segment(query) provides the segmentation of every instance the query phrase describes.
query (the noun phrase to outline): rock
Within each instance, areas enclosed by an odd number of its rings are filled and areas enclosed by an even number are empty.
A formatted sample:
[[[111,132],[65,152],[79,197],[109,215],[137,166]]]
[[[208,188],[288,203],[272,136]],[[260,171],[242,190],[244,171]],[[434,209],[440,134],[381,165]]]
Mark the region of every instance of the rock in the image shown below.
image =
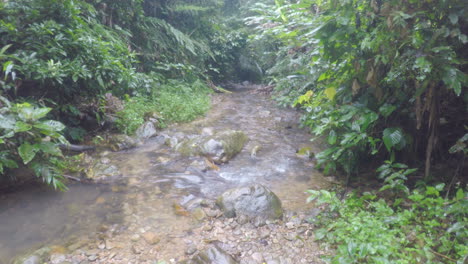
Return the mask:
[[[41,264],[41,260],[39,256],[35,255],[33,255],[28,257],[23,259],[24,260],[20,260],[13,262],[16,264]]]
[[[279,198],[271,191],[262,185],[254,184],[254,185],[232,189],[225,192],[218,198],[217,203],[224,213],[226,217],[230,218],[238,216],[247,216],[249,220],[255,219],[259,219],[263,221],[278,219],[282,218],[283,212]]]
[[[190,255],[194,254],[197,250],[198,249],[194,246],[190,246],[190,248],[189,246],[185,252],[185,254]]]
[[[200,136],[183,141],[176,146],[177,151],[186,156],[194,156],[198,155],[207,157],[210,160],[218,164],[227,162],[241,151],[248,139],[244,133],[240,131],[228,130],[214,135]]]
[[[201,132],[202,135],[205,136],[211,136],[215,133],[214,132],[213,128],[203,128]]]
[[[298,248],[303,248],[304,246],[304,242],[301,240],[299,239],[294,242],[294,246]]]
[[[260,110],[259,115],[261,118],[266,118],[270,116],[271,112],[267,110],[263,110],[265,111],[261,111]]]
[[[147,121],[137,129],[135,135],[137,139],[142,141],[155,136],[157,135],[157,131],[155,126],[153,122]]]
[[[53,264],[59,264],[65,261],[66,257],[64,254],[52,254],[50,257],[50,263]]]
[[[110,136],[109,141],[109,147],[114,151],[119,151],[129,149],[137,146],[139,142],[139,141],[126,135],[120,134],[116,135],[114,135]]]
[[[130,237],[131,241],[135,242],[139,240],[140,239],[140,235],[136,234],[134,234]]]
[[[192,216],[198,221],[199,221],[203,220],[206,216],[206,215],[203,209],[199,207],[200,208],[196,208],[192,213]]]
[[[232,256],[228,254],[223,250],[217,246],[213,246],[195,256],[192,260],[186,263],[189,264],[238,264],[238,262],[234,260]]]
[[[86,170],[86,176],[88,179],[92,179],[96,180],[97,179],[101,179],[120,175],[120,172],[116,165],[108,164],[104,164],[99,162],[92,166]]]
[[[258,263],[263,263],[263,257],[261,253],[257,252],[256,252],[251,255],[253,256],[251,256],[254,261]]]
[[[147,243],[151,245],[153,245],[159,243],[160,239],[155,233],[151,232],[144,232],[142,236]]]

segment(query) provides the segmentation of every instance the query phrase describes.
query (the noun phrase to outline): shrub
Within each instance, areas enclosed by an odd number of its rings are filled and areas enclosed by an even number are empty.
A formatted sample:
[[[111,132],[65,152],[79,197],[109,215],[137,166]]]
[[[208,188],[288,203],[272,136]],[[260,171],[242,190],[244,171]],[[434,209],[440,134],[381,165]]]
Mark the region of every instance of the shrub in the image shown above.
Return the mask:
[[[308,191],[311,195],[309,201],[316,200],[319,205],[327,204],[327,208],[319,217],[317,223],[320,228],[316,230],[315,239],[331,244],[336,251],[335,256],[326,257],[333,263],[465,263],[468,253],[466,242],[468,238],[468,232],[466,228],[468,219],[468,201],[467,193],[460,188],[453,199],[441,197],[440,193],[444,187],[444,183],[433,187],[429,186],[422,190],[415,190],[403,200],[398,199],[391,205],[383,199],[372,193],[364,193],[361,197],[353,193],[343,201],[338,199],[336,193],[324,190],[318,191]]]
[[[25,165],[33,170],[36,176],[40,177],[47,183],[58,189],[66,189],[62,182],[62,153],[58,146],[59,143],[64,144],[68,143],[60,133],[64,129],[64,125],[57,121],[44,119],[51,109],[46,107],[37,107],[27,103],[20,103],[12,104],[5,98],[0,96],[0,175],[5,175],[8,169],[13,169],[18,168],[20,164]]]

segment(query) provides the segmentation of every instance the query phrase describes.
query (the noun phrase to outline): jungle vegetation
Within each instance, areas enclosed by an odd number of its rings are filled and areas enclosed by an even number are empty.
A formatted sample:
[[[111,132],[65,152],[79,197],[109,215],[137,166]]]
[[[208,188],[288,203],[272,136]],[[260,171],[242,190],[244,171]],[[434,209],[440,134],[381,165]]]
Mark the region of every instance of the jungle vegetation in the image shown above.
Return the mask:
[[[325,148],[316,155],[317,167],[326,174],[343,175],[343,185],[331,190],[310,190],[311,199],[325,209],[316,219],[312,219],[319,227],[315,237],[335,253],[324,257],[332,263],[464,263],[468,260],[467,231],[468,206],[466,157],[468,150],[467,78],[468,28],[467,6],[464,0],[251,0],[159,0],[3,0],[0,4],[0,173],[7,176],[8,172],[20,166],[27,166],[46,182],[57,188],[64,188],[61,175],[65,165],[58,143],[79,142],[108,127],[108,115],[117,118],[112,129],[131,134],[144,122],[145,113],[159,112],[162,126],[169,122],[189,121],[209,109],[208,84],[229,80],[271,83],[276,87],[271,97],[283,107],[293,107],[304,113],[301,122]]]

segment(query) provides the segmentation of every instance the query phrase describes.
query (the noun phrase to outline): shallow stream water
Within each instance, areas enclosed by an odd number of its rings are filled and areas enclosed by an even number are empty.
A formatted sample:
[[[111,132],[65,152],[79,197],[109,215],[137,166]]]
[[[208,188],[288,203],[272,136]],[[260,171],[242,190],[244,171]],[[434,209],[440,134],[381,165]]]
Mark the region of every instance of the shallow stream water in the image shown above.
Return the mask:
[[[160,133],[165,135],[148,140],[143,146],[126,151],[109,153],[104,157],[96,153],[95,159],[104,159],[119,168],[120,173],[110,180],[97,184],[70,183],[68,192],[56,192],[48,188],[34,185],[17,192],[0,195],[0,264],[8,264],[17,256],[45,246],[57,245],[54,250],[61,252],[78,248],[89,241],[94,241],[104,234],[111,232],[115,242],[112,246],[103,245],[108,248],[121,248],[124,253],[131,236],[149,231],[156,233],[164,242],[147,254],[147,258],[172,259],[183,253],[187,239],[199,222],[174,209],[174,204],[179,205],[189,212],[201,199],[214,199],[227,189],[252,183],[261,183],[273,190],[281,200],[285,209],[292,212],[308,210],[305,191],[309,189],[322,189],[330,183],[314,167],[313,161],[295,154],[299,149],[307,147],[314,151],[317,147],[310,142],[310,135],[306,130],[298,128],[298,115],[297,111],[280,108],[264,96],[253,93],[248,89],[240,89],[231,94],[213,94],[213,107],[206,116],[190,123],[174,125]],[[219,170],[202,171],[192,164],[201,159],[181,156],[165,144],[166,138],[201,134],[204,129],[218,132],[232,129],[243,131],[250,138],[242,152],[229,162],[219,166]],[[113,263],[128,263],[124,259]],[[251,153],[255,147],[256,154]],[[144,263],[141,259],[136,263]]]

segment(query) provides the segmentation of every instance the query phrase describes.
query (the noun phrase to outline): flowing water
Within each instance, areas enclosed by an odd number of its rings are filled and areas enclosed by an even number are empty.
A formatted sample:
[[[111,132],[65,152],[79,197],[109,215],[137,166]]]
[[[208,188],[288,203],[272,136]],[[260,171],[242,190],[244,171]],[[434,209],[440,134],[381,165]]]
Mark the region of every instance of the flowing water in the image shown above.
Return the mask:
[[[96,154],[96,159],[104,159],[119,168],[120,174],[101,184],[70,184],[69,191],[62,193],[38,186],[30,186],[20,191],[0,196],[0,264],[9,263],[14,257],[47,245],[60,245],[64,247],[95,238],[107,232],[119,237],[113,246],[125,249],[132,234],[153,231],[165,240],[152,254],[160,259],[174,258],[184,246],[184,242],[198,222],[174,209],[175,203],[189,210],[203,199],[213,199],[227,189],[251,183],[261,183],[273,190],[280,198],[285,209],[291,211],[306,210],[308,206],[305,202],[307,196],[304,192],[308,189],[320,189],[328,186],[328,181],[315,169],[312,160],[296,155],[297,150],[308,146],[313,152],[317,147],[310,143],[310,135],[297,125],[298,113],[292,110],[278,108],[269,99],[245,89],[229,94],[217,94],[213,96],[213,108],[206,116],[190,123],[172,126],[161,133],[173,137],[196,135],[208,130],[216,132],[233,129],[245,132],[249,139],[242,152],[226,164],[220,165],[218,170],[204,171],[193,165],[202,160],[195,157],[182,157],[165,144],[166,137],[161,136],[148,140],[143,146],[127,151],[115,152],[100,156]],[[251,154],[254,147],[257,151],[255,155]]]

